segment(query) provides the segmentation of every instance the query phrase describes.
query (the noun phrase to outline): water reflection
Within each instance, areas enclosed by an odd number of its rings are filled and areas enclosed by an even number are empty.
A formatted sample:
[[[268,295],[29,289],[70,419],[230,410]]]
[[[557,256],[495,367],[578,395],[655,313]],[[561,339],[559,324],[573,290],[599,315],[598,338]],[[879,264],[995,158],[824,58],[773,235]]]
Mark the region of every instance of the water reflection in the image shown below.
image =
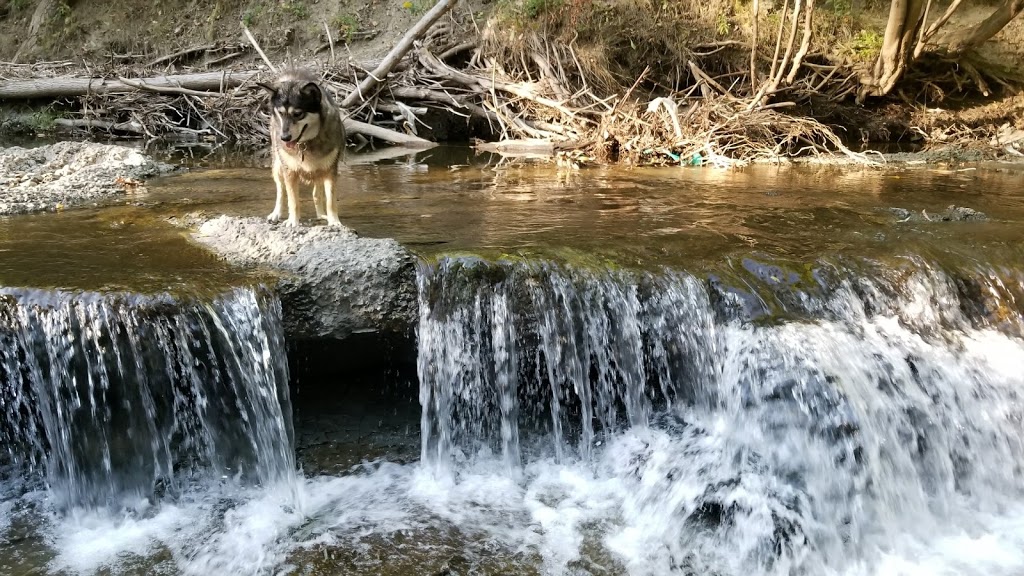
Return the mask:
[[[945,169],[905,166],[901,168],[753,166],[741,170],[601,167],[571,170],[548,163],[504,158],[463,148],[442,147],[366,163],[360,155],[351,154],[340,176],[342,222],[366,236],[391,236],[429,256],[447,252],[549,252],[568,247],[631,263],[680,265],[700,260],[718,260],[754,246],[784,257],[805,258],[824,252],[870,253],[944,242],[973,244],[993,251],[1013,245],[1017,224],[1024,219],[1024,194],[1018,191],[1020,172],[1002,167]],[[153,182],[149,200],[250,216],[265,214],[273,197],[273,184],[266,169],[216,168]],[[939,227],[924,221],[901,223],[889,208],[902,208],[912,213],[937,214],[953,204],[980,210],[992,217],[989,223],[959,223]]]

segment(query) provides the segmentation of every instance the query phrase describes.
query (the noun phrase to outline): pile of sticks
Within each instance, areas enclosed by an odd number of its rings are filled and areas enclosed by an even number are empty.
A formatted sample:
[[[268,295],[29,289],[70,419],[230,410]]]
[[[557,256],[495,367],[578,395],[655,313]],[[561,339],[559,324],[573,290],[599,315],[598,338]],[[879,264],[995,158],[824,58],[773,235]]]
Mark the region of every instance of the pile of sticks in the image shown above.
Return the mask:
[[[451,12],[457,0],[439,0],[379,62],[359,62],[337,58],[342,48],[327,31],[329,60],[323,68],[323,82],[345,110],[347,131],[361,144],[377,141],[412,147],[433,145],[422,133],[430,128],[423,119],[436,112],[488,126],[491,134],[502,140],[544,141],[561,154],[583,155],[605,161],[627,161],[638,164],[705,163],[728,166],[793,154],[840,152],[865,163],[870,160],[847,149],[829,128],[813,120],[779,113],[792,102],[766,103],[785,73],[791,76],[806,52],[806,38],[794,55],[768,77],[750,97],[738,97],[693,61],[687,62],[692,83],[684,91],[655,97],[639,94],[649,70],[645,70],[623,94],[597,95],[599,80],[581,64],[573,44],[551,42],[537,35],[524,36],[516,54],[509,55],[493,37]],[[66,62],[0,66],[0,100],[50,100],[64,104],[57,126],[77,131],[154,139],[266,144],[268,135],[264,93],[255,86],[276,68],[246,28],[250,44],[202,45],[141,62],[141,55],[113,55],[105,68],[76,73],[76,64]],[[264,64],[237,65],[252,49],[258,52]],[[832,77],[829,70],[810,68],[802,80]],[[723,45],[713,50],[743,48]],[[787,51],[795,44],[793,30]]]

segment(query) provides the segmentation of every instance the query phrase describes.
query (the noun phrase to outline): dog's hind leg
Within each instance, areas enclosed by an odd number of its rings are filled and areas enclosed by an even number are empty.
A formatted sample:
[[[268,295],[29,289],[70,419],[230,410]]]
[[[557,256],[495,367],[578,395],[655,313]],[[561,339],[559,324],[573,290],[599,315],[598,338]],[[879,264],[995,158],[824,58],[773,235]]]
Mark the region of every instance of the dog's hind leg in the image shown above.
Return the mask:
[[[273,172],[273,176],[276,188],[276,198],[275,207],[272,213],[267,216],[267,220],[271,222],[278,222],[281,218],[284,207],[284,200],[285,194],[283,176],[275,165]]]
[[[329,226],[342,226],[337,214],[337,210],[334,196],[335,180],[336,176],[332,173],[323,179],[324,200],[325,204],[327,221]]]
[[[298,183],[296,176],[290,175],[284,179],[288,200],[288,219],[285,224],[290,227],[295,227],[299,226]]]
[[[327,217],[325,211],[324,202],[320,183],[314,183],[312,193],[314,206],[316,211],[317,219],[326,219]]]

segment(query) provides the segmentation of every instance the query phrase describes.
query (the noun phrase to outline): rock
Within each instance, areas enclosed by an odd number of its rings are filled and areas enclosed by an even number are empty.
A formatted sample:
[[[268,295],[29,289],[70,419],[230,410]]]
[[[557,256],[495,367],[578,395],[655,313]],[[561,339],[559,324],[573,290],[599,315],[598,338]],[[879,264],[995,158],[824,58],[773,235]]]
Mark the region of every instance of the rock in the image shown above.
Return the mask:
[[[201,214],[192,214],[174,223],[193,227],[193,239],[232,263],[246,267],[267,269],[278,276],[277,290],[282,302],[285,330],[289,338],[300,339],[332,338],[343,339],[355,333],[379,331],[410,335],[418,317],[415,257],[395,240],[361,238],[349,229],[318,225],[289,228],[282,224],[271,224],[261,219],[220,216],[211,219]]]
[[[988,220],[987,215],[979,211],[970,208],[951,205],[943,212],[935,213],[928,213],[927,210],[917,211],[912,211],[907,209],[895,207],[886,208],[885,210],[892,214],[898,222],[950,222],[983,221]]]
[[[913,213],[909,210],[903,208],[893,207],[886,210],[891,213],[900,221],[908,221],[913,217]]]
[[[0,211],[0,215],[24,213],[49,209],[59,205],[64,207],[92,203],[102,198],[115,197],[125,193],[124,180],[139,180],[173,171],[173,166],[155,161],[133,148],[105,144],[78,142],[60,142],[56,144],[27,149],[19,147],[0,148]]]
[[[941,216],[941,221],[954,221],[958,222],[967,221],[983,221],[988,219],[987,215],[974,209],[963,207],[958,207],[951,204]]]

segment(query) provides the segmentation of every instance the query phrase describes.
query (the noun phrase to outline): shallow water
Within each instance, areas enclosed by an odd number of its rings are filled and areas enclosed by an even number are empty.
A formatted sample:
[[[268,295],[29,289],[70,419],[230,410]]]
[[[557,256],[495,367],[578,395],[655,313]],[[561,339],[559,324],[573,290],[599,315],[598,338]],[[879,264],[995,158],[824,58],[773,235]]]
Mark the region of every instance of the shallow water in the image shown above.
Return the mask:
[[[193,456],[161,479],[149,497],[115,477],[70,507],[45,465],[25,475],[26,454],[10,449],[0,457],[0,572],[15,574],[385,574],[1014,575],[1024,573],[1024,404],[1024,264],[1020,232],[1024,217],[1023,173],[1002,169],[889,171],[759,167],[732,174],[708,170],[586,170],[568,173],[449,149],[343,169],[342,220],[365,236],[395,236],[426,257],[420,272],[418,381],[336,369],[323,381],[292,380],[296,473],[281,474],[281,446],[252,446],[258,481]],[[126,220],[197,209],[262,216],[274,199],[267,170],[221,167],[155,182],[138,207],[122,207]],[[283,358],[248,336],[254,318],[266,327],[274,303],[241,297],[182,316],[239,328],[222,332],[242,367]],[[102,322],[48,323],[55,339],[80,338],[65,357],[115,378],[124,368],[88,347],[133,312],[100,307]],[[263,409],[258,419],[189,416],[193,442],[207,438],[202,422],[216,422],[228,436],[248,427],[289,421],[292,411],[283,403],[242,402]],[[90,256],[83,239],[80,264],[70,261],[40,285],[96,284],[108,262]],[[952,203],[984,211],[988,222],[937,222],[890,212],[893,207],[935,215]],[[156,340],[168,363],[185,367],[179,352],[205,343],[194,331]],[[263,389],[279,377],[265,370],[231,370],[228,379],[241,391]],[[91,413],[66,394],[54,404],[103,429],[103,396],[93,396]],[[155,283],[191,282],[187,266],[174,262],[153,266]],[[40,216],[33,222],[74,227],[75,214],[102,219],[105,211]],[[159,251],[165,229],[135,227]],[[134,271],[111,272],[112,285],[129,285]],[[57,236],[39,235],[40,253],[55,249]],[[202,381],[184,379],[180,390],[202,390]]]
[[[0,287],[42,287],[67,290],[158,292],[213,292],[242,283],[258,281],[259,275],[235,270],[207,251],[189,241],[181,231],[170,226],[151,212],[132,206],[112,206],[99,209],[84,209],[53,213],[0,217]]]
[[[891,253],[902,248],[921,250],[936,242],[947,243],[936,251],[976,246],[990,253],[1006,250],[1017,259],[1017,230],[1024,216],[1024,199],[1019,191],[1024,168],[1018,164],[992,167],[871,169],[823,167],[753,166],[740,171],[606,168],[561,171],[546,163],[504,160],[489,154],[475,155],[461,148],[440,148],[366,165],[355,154],[341,171],[339,211],[346,225],[367,236],[395,238],[427,256],[465,252],[490,254],[521,253],[553,257],[608,258],[625,266],[686,265],[762,250],[777,258],[805,259],[828,253]],[[218,169],[154,182],[149,198],[175,210],[202,209],[262,217],[273,207],[274,187],[266,169]],[[950,205],[965,206],[987,213],[992,219],[983,225],[967,222],[951,228],[931,225],[926,218],[935,218]],[[914,221],[902,223],[891,207],[915,213]],[[304,194],[304,214],[310,220],[311,208]]]

